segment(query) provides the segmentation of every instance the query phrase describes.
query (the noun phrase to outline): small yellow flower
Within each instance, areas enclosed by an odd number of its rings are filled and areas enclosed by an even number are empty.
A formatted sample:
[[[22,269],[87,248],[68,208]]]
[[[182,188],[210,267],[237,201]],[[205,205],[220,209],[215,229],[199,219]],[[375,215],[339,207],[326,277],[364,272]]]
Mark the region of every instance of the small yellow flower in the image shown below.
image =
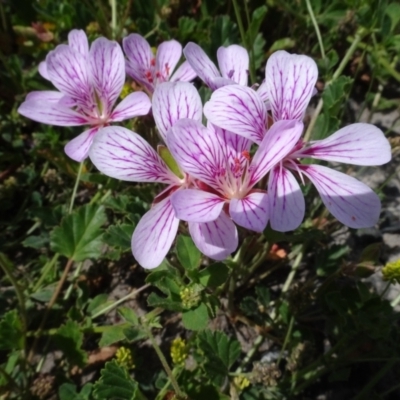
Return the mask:
[[[133,369],[135,366],[133,362],[133,359],[131,350],[123,346],[121,346],[117,351],[115,356],[116,360],[117,363],[128,370]]]
[[[189,350],[186,341],[178,337],[172,341],[170,352],[171,357],[174,364],[177,365],[183,365],[185,361],[188,356],[188,352]]]
[[[386,281],[388,281],[400,283],[400,259],[396,260],[397,261],[387,263],[382,270],[383,278]]]
[[[238,376],[234,377],[234,384],[239,390],[243,390],[249,386],[250,384],[250,383],[249,379],[244,376]]]
[[[182,302],[182,306],[186,309],[190,309],[197,306],[199,303],[201,299],[201,292],[203,288],[199,285],[194,284],[181,289],[180,293],[180,297]]]

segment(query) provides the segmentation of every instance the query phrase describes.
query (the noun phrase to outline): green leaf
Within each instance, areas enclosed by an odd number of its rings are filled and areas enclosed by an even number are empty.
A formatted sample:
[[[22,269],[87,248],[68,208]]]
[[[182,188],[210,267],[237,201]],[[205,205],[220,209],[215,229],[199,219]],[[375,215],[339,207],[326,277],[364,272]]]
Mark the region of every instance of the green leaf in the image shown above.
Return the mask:
[[[59,397],[60,400],[89,400],[93,385],[90,383],[85,384],[80,393],[77,393],[77,390],[76,385],[69,383],[65,383],[60,386],[58,393]]]
[[[131,308],[122,306],[123,307],[119,307],[118,312],[122,317],[123,319],[133,325],[137,325],[139,324],[139,320],[138,317],[135,312]]]
[[[126,324],[121,324],[119,325],[110,326],[110,328],[105,330],[102,334],[101,338],[99,342],[99,347],[104,347],[118,342],[125,339],[124,329],[128,328]]]
[[[206,328],[209,320],[208,310],[206,305],[202,302],[197,308],[189,310],[182,312],[182,322],[185,328],[186,329],[195,331],[202,330]]]
[[[156,293],[152,293],[147,297],[147,302],[150,307],[159,307],[174,311],[182,311],[182,306],[180,300],[180,299],[173,300],[170,298],[162,297],[156,294]]]
[[[251,21],[247,31],[246,34],[247,43],[251,46],[253,45],[255,41],[258,34],[259,34],[261,25],[267,13],[267,8],[264,4],[263,6],[257,8],[253,11]]]
[[[90,302],[87,308],[87,313],[91,315],[95,314],[95,310],[102,306],[107,302],[108,298],[109,295],[105,293],[102,293],[93,298]]]
[[[215,263],[204,269],[199,273],[199,281],[202,285],[206,287],[215,288],[225,283],[228,278],[229,272],[229,268],[225,264],[221,263]]]
[[[400,4],[393,2],[386,7],[385,12],[390,19],[391,23],[390,32],[392,32],[396,27],[400,20]]]
[[[290,49],[294,47],[296,43],[294,39],[287,37],[286,38],[282,38],[275,41],[271,46],[268,51],[268,53],[272,54],[274,52],[280,50],[285,50]]]
[[[23,341],[22,326],[20,318],[16,310],[11,310],[6,313],[0,321],[0,350],[22,349],[23,345]]]
[[[64,354],[68,360],[72,365],[83,366],[85,365],[87,357],[86,353],[81,349],[83,342],[83,334],[80,330],[79,325],[74,321],[68,320],[66,324],[60,327],[57,331],[53,338],[58,348],[63,351]]]
[[[190,270],[198,267],[201,259],[201,253],[195,245],[193,241],[190,236],[179,235],[177,239],[176,250],[178,259],[183,267]]]
[[[317,140],[321,140],[327,137],[331,134],[338,129],[340,122],[337,118],[329,114],[327,111],[326,113],[319,115],[316,122],[313,132],[313,139]]]
[[[101,372],[101,379],[95,383],[93,393],[95,398],[101,400],[138,400],[140,399],[139,395],[138,384],[131,378],[126,369],[120,366],[114,361],[110,361],[105,364],[105,368]]]
[[[113,225],[108,228],[104,235],[103,240],[107,245],[114,247],[118,247],[125,251],[130,250],[131,246],[131,240],[133,232],[135,227],[134,224],[120,224],[118,225]]]
[[[336,116],[343,105],[348,93],[353,80],[352,78],[342,75],[334,81],[326,88],[322,94],[322,96],[324,103],[324,111],[329,110],[331,116]]]
[[[75,261],[82,261],[89,258],[98,258],[101,254],[102,242],[101,238],[103,233],[100,228],[106,221],[106,217],[104,207],[93,204],[88,204],[81,207],[72,214],[65,217],[62,221],[60,226],[54,229],[51,236],[51,245],[53,250]]]
[[[211,381],[216,385],[221,385],[228,373],[230,368],[237,359],[242,351],[238,341],[229,337],[223,333],[218,331],[213,332],[209,330],[206,330],[198,334],[198,343],[200,348],[203,352],[206,360],[204,366],[205,371]]]
[[[136,341],[144,339],[148,337],[148,334],[144,328],[130,326],[124,329],[124,334],[126,339],[130,342],[136,342]]]
[[[44,247],[47,246],[47,245],[49,241],[49,237],[46,235],[34,235],[27,237],[21,244],[25,247],[30,247],[35,249],[39,249]]]

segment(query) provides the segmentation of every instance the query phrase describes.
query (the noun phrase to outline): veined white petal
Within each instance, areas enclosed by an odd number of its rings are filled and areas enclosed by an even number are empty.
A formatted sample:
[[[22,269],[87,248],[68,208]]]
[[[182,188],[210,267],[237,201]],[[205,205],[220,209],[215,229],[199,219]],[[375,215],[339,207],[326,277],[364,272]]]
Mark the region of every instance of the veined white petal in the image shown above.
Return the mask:
[[[177,81],[187,82],[192,81],[197,75],[197,74],[188,62],[189,61],[184,61],[177,69],[173,74],[170,79],[171,82],[179,82]]]
[[[86,34],[83,30],[73,29],[75,30],[70,31],[68,35],[68,43],[71,48],[81,54],[82,56],[87,57],[87,56],[89,52],[89,45],[88,40]]]
[[[64,148],[65,153],[72,159],[78,162],[81,162],[88,157],[89,151],[92,144],[94,136],[98,130],[97,127],[85,131],[79,135],[75,138],[68,142]]]
[[[217,56],[219,67],[222,77],[227,78],[241,85],[247,86],[248,81],[249,67],[249,56],[247,51],[244,47],[237,45],[231,45],[227,47],[220,47],[217,52]]]
[[[169,79],[172,74],[182,55],[182,47],[180,43],[175,40],[170,40],[164,42],[159,45],[157,50],[156,57],[156,70],[165,80],[169,80]]]
[[[151,106],[151,102],[147,94],[143,92],[133,92],[124,98],[115,108],[111,115],[110,119],[115,122],[121,121],[139,116],[146,115],[149,113]]]

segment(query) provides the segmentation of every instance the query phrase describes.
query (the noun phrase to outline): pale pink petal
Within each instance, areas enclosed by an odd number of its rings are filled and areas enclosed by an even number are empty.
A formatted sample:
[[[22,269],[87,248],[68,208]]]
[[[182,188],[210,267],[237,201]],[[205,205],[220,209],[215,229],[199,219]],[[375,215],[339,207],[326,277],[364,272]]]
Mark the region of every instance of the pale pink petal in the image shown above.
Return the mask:
[[[50,125],[63,126],[76,126],[88,124],[88,118],[69,108],[54,102],[48,102],[32,100],[23,102],[18,109],[18,111],[21,115],[38,122]]]
[[[79,30],[75,29],[71,31],[70,31],[68,35],[68,43],[70,47],[82,55],[82,56],[87,57],[87,56],[89,52],[89,45],[88,40],[86,34],[83,30]]]
[[[256,92],[261,99],[262,101],[266,102],[268,101],[269,103],[268,92],[268,88],[266,83],[264,81],[258,88]]]
[[[90,49],[89,58],[92,77],[94,86],[102,106],[102,111],[104,115],[109,115],[116,100],[119,96],[125,81],[125,62],[122,50],[118,43],[104,38],[97,38],[92,44]]]
[[[142,267],[148,269],[153,269],[160,265],[170,249],[178,231],[179,220],[175,216],[169,197],[156,204],[143,216],[136,227],[132,237],[132,251],[135,258]]]
[[[54,103],[58,103],[65,95],[58,91],[45,90],[41,91],[34,91],[29,93],[26,97],[25,101],[37,101]]]
[[[227,258],[231,253],[235,251],[238,245],[238,233],[235,225],[225,212],[221,212],[219,218],[212,222],[202,223],[189,222],[189,231],[195,244],[204,255],[216,260],[221,261]]]
[[[262,232],[265,228],[267,224],[269,216],[268,197],[267,193],[263,192],[253,192],[241,199],[230,199],[229,213],[233,221],[238,225],[256,232]]]
[[[139,116],[146,115],[149,113],[151,106],[151,102],[147,94],[143,92],[134,92],[125,97],[115,108],[110,117],[110,120],[116,122],[121,121]]]
[[[165,142],[167,131],[180,119],[184,119],[185,118],[200,121],[202,120],[202,106],[201,99],[196,89],[192,84],[185,82],[164,82],[156,86],[152,100],[152,111],[156,125],[160,134]]]
[[[300,151],[301,156],[331,161],[342,162],[350,164],[363,165],[381,165],[391,161],[391,146],[381,130],[373,125],[364,123],[356,123],[345,127],[323,140],[313,142],[306,148]]]
[[[215,88],[213,81],[214,78],[221,76],[218,70],[215,65],[210,59],[201,47],[194,43],[190,41],[184,48],[183,52],[187,60],[190,64],[200,79],[202,79],[210,88],[214,90]]]
[[[153,148],[139,135],[123,127],[111,126],[100,129],[96,135],[89,154],[94,165],[103,173],[111,177],[123,180],[139,182],[160,182],[168,184],[179,184],[180,180],[171,172]]]
[[[50,78],[47,69],[47,65],[45,61],[43,61],[39,63],[38,69],[39,73],[44,79],[49,80],[50,80]]]
[[[210,100],[204,105],[204,113],[208,120],[220,127],[247,138],[255,142],[260,143],[266,130],[267,111],[263,102],[257,94],[250,88],[238,85],[229,85],[216,90],[212,95]]]
[[[352,228],[365,228],[374,226],[379,220],[381,205],[379,197],[367,186],[363,183],[354,178],[342,173],[326,167],[318,165],[300,165],[302,171],[312,182],[316,187],[325,205],[332,214],[343,224]]]
[[[225,201],[223,198],[212,193],[194,189],[185,189],[174,192],[171,198],[171,202],[175,211],[175,216],[181,220],[195,222],[208,222],[217,219],[221,212]]]
[[[183,171],[204,182],[213,187],[217,186],[216,179],[218,179],[219,173],[226,167],[225,163],[224,154],[218,141],[215,137],[214,133],[205,127],[198,121],[187,119],[183,119],[176,122],[168,132],[167,139],[167,145],[173,156]]]
[[[305,210],[305,203],[303,195],[299,185],[291,172],[279,164],[271,171],[268,184],[268,189],[270,209],[270,222],[272,229],[282,232],[293,230],[297,228],[303,221]]]
[[[94,136],[99,129],[96,127],[83,132],[78,136],[72,140],[68,142],[64,148],[65,153],[72,159],[78,162],[80,162],[87,158],[91,145],[92,145]]]
[[[129,35],[123,39],[123,48],[126,55],[128,59],[136,64],[141,66],[145,68],[149,68],[151,66],[151,62],[154,57],[150,46],[144,37],[138,34],[133,33]]]
[[[161,77],[163,77],[167,82],[172,74],[182,55],[182,47],[180,43],[175,40],[171,40],[163,42],[159,45],[157,50],[156,57],[156,71],[160,73]]]
[[[236,81],[235,83],[233,80],[223,77],[216,77],[212,79],[212,86],[213,90],[216,90],[222,87],[229,85],[236,85]]]
[[[86,60],[81,54],[73,50],[68,45],[59,45],[57,48],[49,53],[46,59],[48,73],[51,81],[57,89],[73,98],[86,108],[93,104],[93,90],[91,84],[91,77]]]
[[[301,55],[292,55],[282,50],[272,54],[268,60],[266,67],[266,82],[268,90],[268,96],[271,106],[274,120],[302,120],[306,109],[313,93],[313,90],[317,80],[318,74],[317,66],[313,59],[307,56]]]
[[[287,155],[291,152],[298,141],[303,131],[303,123],[296,121],[276,121],[268,131],[256,152],[254,156],[250,167],[252,176],[251,177],[251,184],[253,185],[257,182],[264,176]]]
[[[232,45],[227,47],[220,47],[217,52],[217,56],[219,67],[222,77],[227,78],[241,85],[247,86],[248,81],[249,67],[249,56],[247,50],[241,46],[237,45]]]
[[[189,61],[184,61],[177,69],[173,74],[170,79],[171,82],[175,82],[179,81],[188,82],[193,80],[197,75],[193,68],[191,66],[188,62]]]

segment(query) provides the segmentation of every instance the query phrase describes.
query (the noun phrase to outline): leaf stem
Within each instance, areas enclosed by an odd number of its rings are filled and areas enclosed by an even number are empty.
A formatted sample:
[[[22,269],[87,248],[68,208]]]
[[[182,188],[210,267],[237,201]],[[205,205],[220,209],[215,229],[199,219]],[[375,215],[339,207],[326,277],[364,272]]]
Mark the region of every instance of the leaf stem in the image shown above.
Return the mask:
[[[304,251],[303,247],[301,249],[293,263],[292,268],[286,280],[282,289],[282,293],[284,293],[288,291],[293,280],[297,270],[302,260],[304,252]]]
[[[309,14],[315,30],[318,40],[320,48],[322,58],[325,59],[326,57],[324,47],[320,30],[317,22],[311,5],[310,0],[306,0],[306,3]]]
[[[31,362],[34,356],[37,345],[40,338],[40,335],[47,321],[50,312],[56,301],[67,278],[69,272],[74,262],[73,259],[69,259],[64,269],[64,271],[52,296],[47,306],[45,311],[41,322],[36,332],[35,336],[36,336],[27,358],[28,363]]]
[[[85,161],[82,161],[79,166],[79,167],[75,183],[72,194],[69,207],[68,214],[71,214],[74,204],[77,191],[79,184],[80,178],[83,170],[84,162]]]

